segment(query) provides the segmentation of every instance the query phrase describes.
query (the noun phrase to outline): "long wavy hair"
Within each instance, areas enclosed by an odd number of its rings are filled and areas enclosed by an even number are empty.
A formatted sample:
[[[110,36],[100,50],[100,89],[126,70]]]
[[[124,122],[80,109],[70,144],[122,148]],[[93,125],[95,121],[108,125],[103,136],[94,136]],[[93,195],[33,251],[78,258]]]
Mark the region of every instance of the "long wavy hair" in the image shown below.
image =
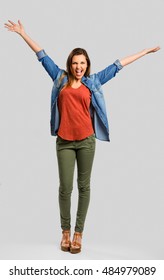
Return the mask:
[[[78,55],[84,55],[86,59],[87,63],[87,68],[85,73],[84,76],[86,76],[86,77],[90,75],[91,68],[91,64],[90,59],[85,49],[81,48],[76,48],[72,50],[67,59],[66,66],[66,73],[65,73],[68,77],[68,82],[66,86],[70,86],[73,83],[74,77],[72,74],[71,68],[72,62],[72,60],[73,56]]]

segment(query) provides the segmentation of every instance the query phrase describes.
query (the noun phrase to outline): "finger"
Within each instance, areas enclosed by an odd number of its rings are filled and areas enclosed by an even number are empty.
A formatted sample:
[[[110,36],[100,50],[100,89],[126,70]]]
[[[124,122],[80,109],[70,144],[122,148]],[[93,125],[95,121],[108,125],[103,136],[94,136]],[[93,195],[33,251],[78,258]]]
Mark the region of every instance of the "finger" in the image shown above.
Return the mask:
[[[8,30],[6,31],[14,32],[13,28],[10,28],[6,26],[3,26]]]
[[[161,48],[159,46],[155,48],[154,49],[153,51],[155,52],[159,50]]]
[[[20,27],[24,27],[23,26],[20,20],[18,20],[18,23]]]
[[[15,23],[10,20],[7,20],[13,25],[17,25]]]
[[[9,28],[13,26],[7,23],[3,24],[5,25],[5,27]]]

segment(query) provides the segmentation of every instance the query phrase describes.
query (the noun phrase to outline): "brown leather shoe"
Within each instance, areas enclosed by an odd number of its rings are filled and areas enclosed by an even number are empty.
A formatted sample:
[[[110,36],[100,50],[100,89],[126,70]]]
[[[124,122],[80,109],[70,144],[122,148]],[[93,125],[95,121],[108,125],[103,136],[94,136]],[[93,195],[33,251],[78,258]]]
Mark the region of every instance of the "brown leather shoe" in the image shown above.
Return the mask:
[[[71,244],[70,237],[70,230],[64,230],[62,231],[63,237],[62,235],[61,245],[60,243],[61,247],[61,250],[64,251],[70,251]]]
[[[74,254],[82,252],[81,251],[81,247],[82,233],[78,232],[75,232],[74,235],[71,245],[70,250],[70,252]]]

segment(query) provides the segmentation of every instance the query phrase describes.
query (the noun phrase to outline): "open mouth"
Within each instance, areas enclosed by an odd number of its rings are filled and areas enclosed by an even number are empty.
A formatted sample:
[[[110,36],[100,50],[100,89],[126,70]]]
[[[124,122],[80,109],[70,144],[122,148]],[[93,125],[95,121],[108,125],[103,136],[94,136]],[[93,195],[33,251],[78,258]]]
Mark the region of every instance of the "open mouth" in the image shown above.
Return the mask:
[[[77,70],[75,71],[77,75],[81,75],[83,71],[84,70]]]

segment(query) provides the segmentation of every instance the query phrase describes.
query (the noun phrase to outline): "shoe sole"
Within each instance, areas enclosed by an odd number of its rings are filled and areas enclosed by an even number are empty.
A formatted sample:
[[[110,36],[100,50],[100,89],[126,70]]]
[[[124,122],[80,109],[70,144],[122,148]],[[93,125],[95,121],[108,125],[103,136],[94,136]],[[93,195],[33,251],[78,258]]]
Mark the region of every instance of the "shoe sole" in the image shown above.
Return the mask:
[[[70,253],[74,254],[79,253],[81,252],[81,248],[77,249],[71,249],[70,247]]]
[[[61,250],[65,252],[71,251],[70,250],[69,246],[68,248],[64,247],[61,247]]]

